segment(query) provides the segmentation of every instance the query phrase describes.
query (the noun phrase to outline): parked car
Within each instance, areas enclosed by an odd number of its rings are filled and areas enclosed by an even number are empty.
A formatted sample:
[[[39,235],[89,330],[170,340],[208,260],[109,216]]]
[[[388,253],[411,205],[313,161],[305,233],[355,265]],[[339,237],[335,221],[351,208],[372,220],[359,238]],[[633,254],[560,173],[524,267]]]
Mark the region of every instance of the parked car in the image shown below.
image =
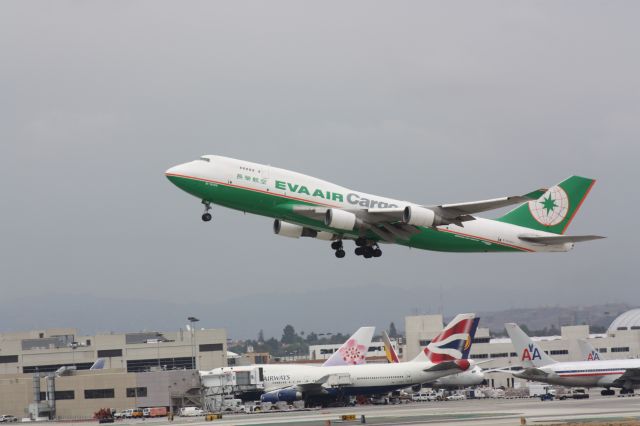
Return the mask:
[[[114,418],[117,419],[122,419],[126,418],[126,414],[125,411],[121,411],[119,412],[115,412],[113,415]]]
[[[0,415],[0,422],[6,423],[13,422],[17,422],[18,420],[15,416],[11,415]]]

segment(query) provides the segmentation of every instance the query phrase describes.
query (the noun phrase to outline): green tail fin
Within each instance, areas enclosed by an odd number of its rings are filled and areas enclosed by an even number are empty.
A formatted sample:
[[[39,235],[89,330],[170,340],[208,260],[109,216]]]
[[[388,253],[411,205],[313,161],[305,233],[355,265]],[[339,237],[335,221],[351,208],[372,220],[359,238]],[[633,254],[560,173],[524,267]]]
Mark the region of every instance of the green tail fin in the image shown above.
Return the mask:
[[[538,230],[559,234],[563,234],[569,225],[594,184],[596,180],[577,176],[572,176],[557,185],[549,189],[537,200],[524,203],[497,220],[503,222]]]

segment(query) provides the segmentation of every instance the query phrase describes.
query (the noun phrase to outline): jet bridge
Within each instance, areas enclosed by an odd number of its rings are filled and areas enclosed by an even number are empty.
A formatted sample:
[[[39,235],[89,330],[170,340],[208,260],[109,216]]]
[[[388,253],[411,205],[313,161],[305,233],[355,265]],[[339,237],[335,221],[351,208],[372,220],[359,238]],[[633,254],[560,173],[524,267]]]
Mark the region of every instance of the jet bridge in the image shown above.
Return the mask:
[[[264,390],[263,371],[263,367],[240,367],[231,369],[216,369],[205,373],[201,373],[201,382],[203,389],[204,403],[204,407],[210,411],[214,412],[223,411],[227,403],[238,397],[250,395],[255,397],[249,399],[257,399]]]

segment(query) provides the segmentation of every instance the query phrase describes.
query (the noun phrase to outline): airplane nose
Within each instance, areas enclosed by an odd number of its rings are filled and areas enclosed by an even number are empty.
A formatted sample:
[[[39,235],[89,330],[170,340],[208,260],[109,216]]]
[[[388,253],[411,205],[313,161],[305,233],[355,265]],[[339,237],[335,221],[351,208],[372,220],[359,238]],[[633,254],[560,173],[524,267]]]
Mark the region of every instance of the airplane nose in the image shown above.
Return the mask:
[[[188,163],[183,163],[170,168],[165,171],[165,175],[170,182],[177,186],[181,188],[181,182],[187,177],[191,176],[187,169],[188,169]]]

